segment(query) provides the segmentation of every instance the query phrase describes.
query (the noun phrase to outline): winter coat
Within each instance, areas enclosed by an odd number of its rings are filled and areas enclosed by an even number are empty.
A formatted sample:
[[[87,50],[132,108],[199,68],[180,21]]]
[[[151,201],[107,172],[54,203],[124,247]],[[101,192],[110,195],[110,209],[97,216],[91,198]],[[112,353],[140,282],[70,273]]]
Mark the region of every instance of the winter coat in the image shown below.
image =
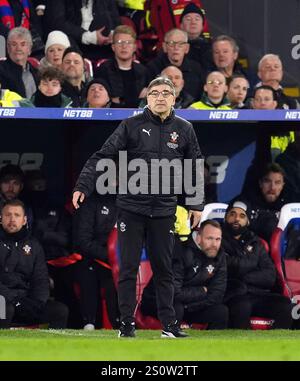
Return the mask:
[[[196,159],[202,158],[196,135],[191,124],[187,121],[175,115],[174,111],[162,122],[160,118],[152,113],[147,107],[142,113],[122,121],[119,126],[103,145],[101,149],[92,155],[85,165],[80,175],[74,190],[83,192],[87,197],[94,191],[96,182],[96,165],[100,159],[105,158],[116,159],[120,151],[126,151],[128,162],[134,159],[143,159],[147,165],[140,170],[141,176],[148,179],[146,186],[147,189],[143,189],[143,193],[134,194],[129,191],[125,194],[118,194],[117,199],[117,206],[130,212],[153,217],[171,216],[175,214],[177,203],[177,197],[173,186],[170,187],[169,192],[157,194],[153,194],[151,190],[151,160],[156,159],[160,160],[164,158],[170,161],[177,159],[182,163],[183,159],[191,159],[193,164],[191,177],[196,180]],[[194,210],[203,210],[203,200],[196,204],[189,207]],[[170,184],[174,184],[176,180],[174,176],[175,171],[171,171]],[[128,171],[128,180],[135,171]],[[161,175],[159,181],[160,185],[162,181]],[[178,178],[182,181],[182,177]]]

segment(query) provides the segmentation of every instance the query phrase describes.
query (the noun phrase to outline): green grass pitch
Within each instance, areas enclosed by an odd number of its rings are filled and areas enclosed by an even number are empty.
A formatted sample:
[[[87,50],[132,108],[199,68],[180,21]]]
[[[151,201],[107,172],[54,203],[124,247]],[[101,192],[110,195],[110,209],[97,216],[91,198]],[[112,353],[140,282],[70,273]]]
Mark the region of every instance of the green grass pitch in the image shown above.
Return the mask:
[[[216,361],[220,360],[229,361],[250,360],[254,361],[269,360],[300,360],[300,331],[275,330],[271,331],[241,331],[237,330],[215,331],[206,331],[188,330],[189,338],[181,339],[160,339],[160,331],[137,331],[137,336],[133,339],[117,338],[117,332],[112,330],[98,330],[91,332],[80,330],[0,330],[0,360],[17,361],[21,360],[44,361],[75,361],[82,360],[105,361],[139,360],[150,361]]]

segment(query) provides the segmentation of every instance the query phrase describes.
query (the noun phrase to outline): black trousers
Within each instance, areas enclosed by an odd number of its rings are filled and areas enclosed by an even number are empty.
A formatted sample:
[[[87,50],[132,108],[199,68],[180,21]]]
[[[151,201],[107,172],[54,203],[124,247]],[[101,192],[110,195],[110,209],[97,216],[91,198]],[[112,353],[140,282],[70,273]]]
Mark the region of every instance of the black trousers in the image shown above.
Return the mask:
[[[120,247],[120,263],[119,286],[118,292],[119,298],[119,307],[122,321],[133,321],[136,307],[136,282],[142,249],[145,243],[153,274],[153,277],[156,290],[157,300],[158,317],[164,326],[176,320],[175,311],[173,307],[174,291],[174,285],[172,267],[172,257],[174,242],[174,216],[155,218],[150,217],[128,212],[124,210],[120,210],[118,218],[118,239]]]
[[[74,268],[75,272],[75,280],[78,282],[80,290],[80,306],[83,322],[84,325],[90,323],[95,325],[97,316],[99,314],[99,327],[102,327],[101,293],[101,289],[104,289],[108,315],[113,328],[119,328],[119,314],[117,293],[113,281],[111,270],[106,268],[94,261],[90,261],[85,259],[85,260],[76,263]]]
[[[229,315],[228,308],[222,304],[214,305],[206,307],[206,308],[193,311],[189,311],[185,310],[183,312],[183,316],[178,310],[177,304],[175,308],[179,321],[183,320],[185,322],[192,324],[193,323],[208,324],[208,330],[217,330],[226,329],[228,325],[228,321]],[[179,317],[182,316],[182,319]]]
[[[272,294],[258,295],[249,293],[247,294],[234,297],[227,302],[227,305],[229,309],[229,328],[246,329],[250,329],[250,320],[251,316],[263,317],[267,318],[274,319],[274,323],[272,328],[283,329],[289,329],[292,325],[292,305],[289,299],[279,294]]]
[[[41,312],[38,318],[34,315],[31,315],[29,311],[27,312],[26,317],[23,312],[21,317],[18,313],[18,309],[13,304],[7,303],[6,306],[6,319],[0,319],[0,328],[4,329],[10,328],[11,325],[15,323],[27,325],[42,323],[49,323],[49,328],[56,329],[62,329],[66,328],[68,319],[68,308],[62,303],[52,300],[48,300],[45,306]]]

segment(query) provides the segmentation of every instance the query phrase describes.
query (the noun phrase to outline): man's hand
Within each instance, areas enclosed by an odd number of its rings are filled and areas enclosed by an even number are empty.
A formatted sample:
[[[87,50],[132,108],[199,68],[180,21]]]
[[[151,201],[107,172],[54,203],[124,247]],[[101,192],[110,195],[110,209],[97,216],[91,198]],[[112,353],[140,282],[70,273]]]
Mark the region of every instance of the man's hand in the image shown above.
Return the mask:
[[[84,193],[79,191],[76,191],[73,193],[72,202],[75,209],[78,209],[80,205],[78,204],[78,200],[81,204],[83,202],[85,198],[85,194]]]
[[[199,225],[200,220],[201,218],[202,212],[200,211],[194,210],[190,210],[188,216],[188,220],[189,218],[192,223],[191,228],[192,229]]]
[[[96,31],[97,39],[97,44],[101,46],[103,45],[107,45],[109,42],[109,38],[103,35],[102,32],[105,28],[105,26]]]

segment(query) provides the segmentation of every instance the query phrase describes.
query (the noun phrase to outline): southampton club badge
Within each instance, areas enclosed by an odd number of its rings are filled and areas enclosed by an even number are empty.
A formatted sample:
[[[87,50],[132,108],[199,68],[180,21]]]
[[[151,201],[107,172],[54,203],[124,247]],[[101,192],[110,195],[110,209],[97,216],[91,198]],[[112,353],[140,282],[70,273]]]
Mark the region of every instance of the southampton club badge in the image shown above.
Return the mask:
[[[206,267],[207,270],[209,275],[212,275],[213,271],[214,271],[215,267],[210,264],[210,265]]]
[[[177,140],[179,136],[176,131],[175,133],[175,131],[170,134],[170,140],[167,144],[168,147],[174,149],[178,148],[178,144]]]
[[[31,255],[31,247],[27,244],[23,247],[24,255]]]

